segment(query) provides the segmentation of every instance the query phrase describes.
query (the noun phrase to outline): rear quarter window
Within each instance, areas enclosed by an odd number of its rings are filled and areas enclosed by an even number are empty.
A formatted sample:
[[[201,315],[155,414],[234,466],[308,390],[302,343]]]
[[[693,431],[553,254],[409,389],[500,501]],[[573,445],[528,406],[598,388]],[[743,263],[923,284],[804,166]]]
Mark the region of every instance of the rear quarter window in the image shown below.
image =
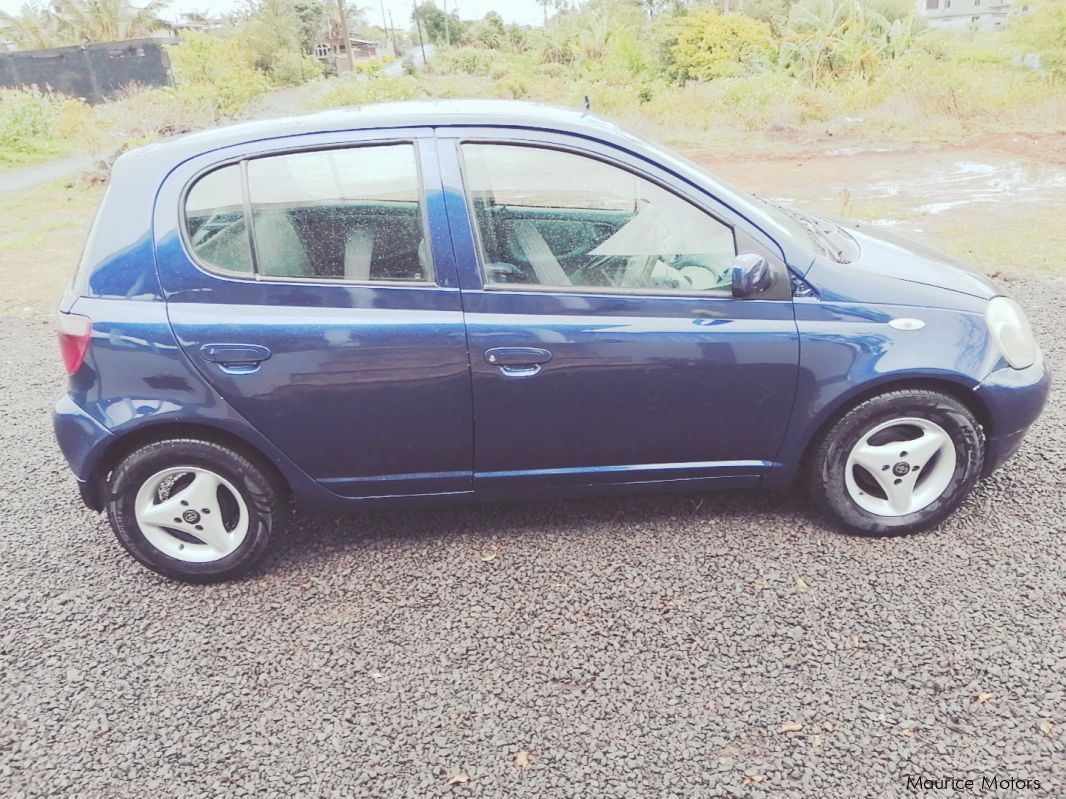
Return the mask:
[[[188,194],[185,205],[186,223],[191,248],[199,259],[207,265],[227,271],[242,273],[254,272],[248,233],[245,222],[241,169],[240,164],[232,164],[206,174],[194,184]]]

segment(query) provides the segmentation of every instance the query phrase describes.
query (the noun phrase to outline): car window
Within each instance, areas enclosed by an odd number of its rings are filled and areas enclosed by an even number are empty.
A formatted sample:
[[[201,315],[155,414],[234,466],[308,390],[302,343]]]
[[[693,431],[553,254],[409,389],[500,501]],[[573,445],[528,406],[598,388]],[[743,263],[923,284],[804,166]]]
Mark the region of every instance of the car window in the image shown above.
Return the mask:
[[[462,145],[465,181],[476,224],[487,284],[511,284],[582,288],[644,289],[728,294],[731,287],[731,266],[737,251],[732,228],[652,181],[608,163],[574,153],[522,145],[469,143]]]
[[[227,166],[200,179],[188,194],[186,213],[190,241],[195,254],[207,264],[232,271],[254,272],[266,277],[364,282],[427,281],[433,276],[425,233],[418,166],[413,144],[394,144],[290,153],[247,160],[247,197],[255,250],[251,251],[245,223],[239,165]]]
[[[233,164],[207,174],[194,184],[186,199],[186,224],[192,249],[201,260],[211,266],[229,271],[249,273],[253,271],[251,252],[244,218],[240,166]]]

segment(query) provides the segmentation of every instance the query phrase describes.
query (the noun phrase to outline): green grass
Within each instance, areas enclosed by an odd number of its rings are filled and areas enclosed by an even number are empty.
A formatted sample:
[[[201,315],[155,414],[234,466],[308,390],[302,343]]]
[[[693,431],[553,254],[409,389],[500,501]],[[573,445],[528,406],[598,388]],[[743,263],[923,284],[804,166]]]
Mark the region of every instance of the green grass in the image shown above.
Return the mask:
[[[64,180],[26,191],[0,197],[0,283],[5,287],[0,296],[0,315],[42,315],[51,313],[72,276],[94,214],[103,193],[103,186],[88,186],[81,181]]]
[[[29,151],[19,151],[0,149],[0,172],[18,169],[46,162],[70,155],[77,150],[70,142],[49,142]]]

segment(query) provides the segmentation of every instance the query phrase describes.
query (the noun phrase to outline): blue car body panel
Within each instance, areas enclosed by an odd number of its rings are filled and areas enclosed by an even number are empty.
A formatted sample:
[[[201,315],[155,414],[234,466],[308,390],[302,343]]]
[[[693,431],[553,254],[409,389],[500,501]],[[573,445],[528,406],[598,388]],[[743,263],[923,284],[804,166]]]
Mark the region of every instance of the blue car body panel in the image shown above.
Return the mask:
[[[361,502],[595,492],[670,487],[783,486],[793,482],[810,442],[838,413],[863,397],[897,384],[936,384],[966,398],[987,428],[986,472],[1011,455],[1046,399],[1050,377],[1042,359],[1027,370],[1010,369],[988,335],[983,308],[998,292],[990,282],[943,259],[855,230],[863,254],[854,264],[837,264],[793,239],[759,204],[593,116],[533,105],[478,103],[394,105],[235,126],[143,148],[120,158],[78,274],[60,309],[94,319],[89,354],[55,409],[56,435],[91,507],[101,507],[100,482],[125,445],[157,431],[208,430],[245,442],[272,462],[304,508],[337,511]],[[520,142],[566,148],[619,164],[667,187],[733,226],[745,243],[811,286],[809,296],[767,299],[535,290],[484,286],[457,146],[463,140]],[[426,227],[436,285],[365,285],[307,280],[260,281],[211,272],[195,263],[181,232],[182,195],[194,177],[217,165],[266,153],[395,141],[413,142],[419,156]],[[262,353],[260,361],[235,369],[215,359],[215,348],[235,346]],[[499,350],[545,353],[533,367],[510,370],[487,354]],[[925,323],[919,330],[896,330],[888,321],[913,316]]]

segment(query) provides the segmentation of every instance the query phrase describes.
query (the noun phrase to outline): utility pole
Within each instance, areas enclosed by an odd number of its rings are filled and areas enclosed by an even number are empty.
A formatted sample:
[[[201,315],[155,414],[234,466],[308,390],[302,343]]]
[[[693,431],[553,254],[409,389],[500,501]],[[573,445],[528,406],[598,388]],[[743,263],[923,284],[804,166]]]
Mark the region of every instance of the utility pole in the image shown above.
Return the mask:
[[[346,0],[337,0],[337,7],[339,12],[342,32],[349,71],[355,73],[355,68],[354,57],[352,52],[351,41],[348,24],[346,4]]]
[[[391,10],[388,13],[389,27],[391,31],[394,54],[398,57],[400,56],[396,35],[396,31]]]
[[[446,41],[447,45],[451,46],[449,23],[447,8],[447,0],[442,0],[443,9],[444,17],[444,25],[445,29]]]
[[[382,22],[386,45],[389,42],[389,31],[388,22],[384,6],[384,0],[380,0],[380,7],[382,15]],[[393,55],[396,56],[395,45],[393,42]]]
[[[424,66],[427,62],[421,25],[420,18],[415,0],[412,0],[413,16],[415,20],[419,38],[419,42]]]

